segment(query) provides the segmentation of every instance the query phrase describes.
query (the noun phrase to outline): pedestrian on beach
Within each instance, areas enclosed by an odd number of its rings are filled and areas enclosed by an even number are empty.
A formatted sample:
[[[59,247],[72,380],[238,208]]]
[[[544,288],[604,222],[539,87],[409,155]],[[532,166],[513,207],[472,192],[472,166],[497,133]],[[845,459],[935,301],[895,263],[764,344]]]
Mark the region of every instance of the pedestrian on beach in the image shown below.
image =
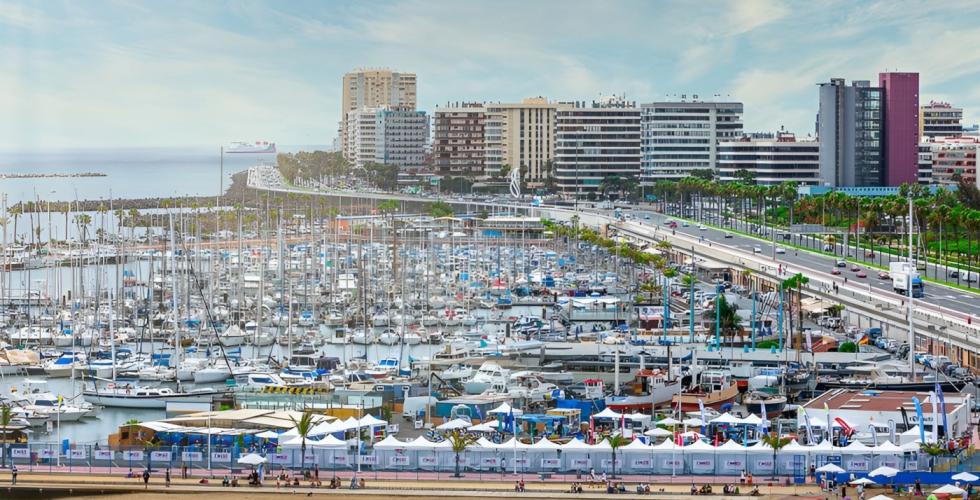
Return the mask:
[[[165,472],[165,486],[169,488],[171,483],[171,471],[168,467]]]
[[[11,469],[11,483],[12,485],[16,485],[17,481],[18,470],[16,466],[12,464]]]
[[[144,470],[142,476],[144,483],[144,489],[148,489],[148,484],[150,477],[150,472],[148,468]]]

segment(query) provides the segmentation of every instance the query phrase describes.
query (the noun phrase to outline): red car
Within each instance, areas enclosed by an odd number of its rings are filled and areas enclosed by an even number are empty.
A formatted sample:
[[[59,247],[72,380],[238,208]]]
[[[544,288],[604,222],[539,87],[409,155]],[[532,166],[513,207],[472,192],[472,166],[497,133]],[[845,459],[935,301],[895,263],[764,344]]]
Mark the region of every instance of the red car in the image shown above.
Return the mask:
[[[851,268],[852,273],[853,272],[857,272],[861,270],[860,269],[857,265],[853,265]]]
[[[840,275],[841,273],[840,269],[836,267],[833,267],[831,273],[833,275]]]
[[[881,271],[878,274],[878,278],[881,279],[885,280],[890,279],[890,275],[887,273],[889,272]]]
[[[857,278],[866,278],[867,276],[866,272],[862,271],[859,271],[856,275]]]

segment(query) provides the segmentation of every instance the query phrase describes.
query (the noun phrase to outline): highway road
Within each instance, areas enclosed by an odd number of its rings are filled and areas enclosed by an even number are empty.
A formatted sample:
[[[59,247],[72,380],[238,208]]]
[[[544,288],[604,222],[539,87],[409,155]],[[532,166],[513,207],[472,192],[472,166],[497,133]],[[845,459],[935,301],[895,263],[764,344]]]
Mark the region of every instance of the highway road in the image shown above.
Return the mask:
[[[722,245],[731,246],[750,253],[759,248],[758,257],[771,259],[773,255],[772,242],[746,236],[706,226],[703,231],[693,222],[684,227],[681,219],[665,216],[656,212],[641,209],[627,212],[634,217],[633,222],[660,226],[662,230],[666,230],[665,221],[678,220],[677,232]],[[950,287],[929,283],[925,283],[925,297],[915,299],[915,303],[930,304],[958,312],[974,318],[980,318],[980,295]],[[784,247],[786,254],[775,253],[774,265],[787,264],[792,268],[803,268],[828,274],[835,268],[835,258],[804,250],[797,250],[791,247]],[[847,284],[870,284],[873,291],[878,291],[887,297],[900,297],[893,290],[891,280],[879,279],[877,269],[859,265],[858,267],[867,274],[867,278],[857,278],[857,272],[850,271],[854,264],[849,262],[846,268],[839,268],[842,274],[837,277],[841,285],[847,278]]]

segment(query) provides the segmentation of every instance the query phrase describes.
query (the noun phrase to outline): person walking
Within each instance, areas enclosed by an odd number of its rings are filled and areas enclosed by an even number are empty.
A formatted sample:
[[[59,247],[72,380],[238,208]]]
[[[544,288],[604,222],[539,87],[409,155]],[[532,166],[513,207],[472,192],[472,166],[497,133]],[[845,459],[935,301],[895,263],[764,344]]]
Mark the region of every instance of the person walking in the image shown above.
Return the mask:
[[[169,488],[171,483],[171,469],[167,468],[165,472],[165,487]]]
[[[11,468],[11,485],[16,485],[17,481],[18,470],[16,466],[17,465],[12,465]]]
[[[148,468],[144,470],[142,476],[144,483],[144,489],[148,489],[148,484],[150,477],[150,472]]]

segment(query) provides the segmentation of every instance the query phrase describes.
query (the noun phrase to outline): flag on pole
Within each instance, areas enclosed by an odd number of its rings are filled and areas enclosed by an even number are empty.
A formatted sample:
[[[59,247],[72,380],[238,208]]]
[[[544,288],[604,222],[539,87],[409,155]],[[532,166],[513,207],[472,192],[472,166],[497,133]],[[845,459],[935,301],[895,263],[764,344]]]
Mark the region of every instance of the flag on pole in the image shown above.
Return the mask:
[[[936,380],[935,387],[935,391],[938,399],[939,407],[939,411],[941,415],[943,426],[943,431],[946,436],[950,436],[947,418],[946,406],[942,389],[940,383]]]
[[[923,419],[923,412],[921,403],[918,397],[913,396],[913,401],[916,413],[917,421],[919,429],[920,441],[922,443],[926,443],[925,434],[925,429]]]
[[[875,425],[872,423],[869,424],[869,429],[871,433],[874,447],[879,445],[878,440],[877,430]]]
[[[698,403],[700,412],[700,420],[702,421],[701,430],[701,434],[705,434],[706,430],[707,422],[705,414],[705,410],[703,402],[701,399],[698,399]]]
[[[932,427],[931,436],[932,442],[938,442],[938,398],[935,392],[930,392],[929,396],[932,407]]]
[[[814,444],[814,440],[813,431],[810,420],[809,415],[805,410],[802,405],[798,407],[799,413],[803,416],[804,420],[805,427],[807,432],[807,443],[811,445]]]

